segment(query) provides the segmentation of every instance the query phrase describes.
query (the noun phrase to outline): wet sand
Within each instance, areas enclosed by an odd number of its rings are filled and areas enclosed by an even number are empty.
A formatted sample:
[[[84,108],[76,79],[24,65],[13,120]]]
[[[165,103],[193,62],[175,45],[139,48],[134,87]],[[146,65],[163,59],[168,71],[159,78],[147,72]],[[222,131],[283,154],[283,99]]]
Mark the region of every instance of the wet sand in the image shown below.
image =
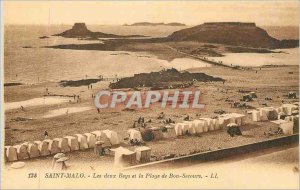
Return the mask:
[[[92,94],[96,94],[99,90],[108,88],[109,81],[102,81],[94,84],[92,90],[87,88],[87,86],[77,87],[61,87],[54,83],[41,84],[26,86],[27,85],[5,87],[5,98],[8,102],[23,101],[34,98],[41,98],[45,93],[45,87],[48,87],[50,93],[69,95],[80,95],[80,102],[77,102],[71,98],[71,102],[65,102],[60,104],[42,105],[29,107],[25,107],[25,112],[20,109],[7,110],[5,114],[5,125],[11,129],[12,138],[9,143],[15,144],[27,141],[41,140],[45,130],[47,130],[51,138],[60,137],[73,134],[108,129],[115,130],[122,138],[126,136],[126,132],[133,124],[134,120],[137,120],[139,116],[145,117],[145,120],[151,119],[153,123],[149,123],[150,126],[163,126],[162,120],[156,118],[160,112],[164,112],[167,118],[180,122],[187,114],[193,119],[197,118],[196,114],[201,114],[201,117],[209,117],[218,116],[213,112],[218,109],[222,109],[229,113],[234,112],[245,114],[246,109],[232,108],[230,103],[225,102],[225,98],[235,101],[239,101],[242,97],[244,93],[240,93],[238,90],[255,91],[259,97],[255,101],[246,103],[254,107],[262,107],[262,103],[266,103],[270,106],[280,106],[282,101],[286,103],[293,102],[298,100],[287,99],[286,95],[290,91],[298,92],[299,88],[298,85],[299,81],[298,78],[299,70],[298,66],[287,66],[278,68],[256,68],[249,70],[235,70],[227,68],[216,67],[198,68],[189,69],[190,72],[203,72],[210,75],[226,79],[225,85],[221,82],[202,83],[200,82],[196,83],[196,88],[200,89],[202,93],[202,103],[206,104],[205,110],[189,109],[164,109],[160,108],[150,109],[144,109],[135,111],[113,110],[103,110],[98,114],[92,98]],[[52,118],[44,118],[51,110],[66,109],[69,107],[91,107],[95,109],[82,112],[66,114]],[[16,117],[31,118],[35,120],[25,121],[14,121]],[[273,100],[265,100],[266,97],[272,97]]]

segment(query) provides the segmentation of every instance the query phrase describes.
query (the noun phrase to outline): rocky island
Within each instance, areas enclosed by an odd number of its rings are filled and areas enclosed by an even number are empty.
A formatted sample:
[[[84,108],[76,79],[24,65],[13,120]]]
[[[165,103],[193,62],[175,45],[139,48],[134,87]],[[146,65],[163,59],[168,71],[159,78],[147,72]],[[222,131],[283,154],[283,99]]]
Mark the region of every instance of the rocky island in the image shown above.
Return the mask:
[[[257,48],[267,48],[271,49],[284,48],[292,48],[298,46],[298,40],[283,40],[281,41],[270,36],[266,31],[261,28],[257,27],[255,23],[228,22],[209,22],[204,24],[189,28],[180,30],[175,32],[167,37],[168,41],[194,41],[208,43],[224,44],[228,45],[248,47]]]
[[[224,81],[224,79],[218,77],[214,77],[206,74],[204,73],[198,73],[180,72],[174,68],[170,69],[165,69],[161,71],[157,72],[145,73],[136,74],[132,77],[129,77],[123,78],[114,83],[110,83],[110,88],[114,89],[125,88],[130,88],[145,87],[149,87],[153,90],[162,89],[166,89],[171,87],[173,88],[188,87],[192,85],[194,83],[190,81],[194,81],[208,82],[217,81]]]
[[[153,54],[159,58],[170,61],[176,58],[185,57],[220,57],[227,53],[281,53],[275,49],[294,48],[299,46],[299,39],[279,40],[270,36],[264,29],[257,27],[255,23],[227,22],[214,22],[212,23],[206,23],[196,26],[179,30],[166,37],[156,38],[142,38],[128,39],[121,38],[112,34],[106,34],[106,37],[114,38],[112,37],[114,36],[119,39],[110,39],[105,41],[105,43],[81,44],[73,44],[50,46],[50,48],[65,49],[88,50],[111,51],[147,52]],[[66,37],[71,36],[83,36],[82,33],[86,36],[100,36],[100,33],[94,33],[87,30],[83,25],[81,30],[73,30],[77,27],[76,23],[72,29],[61,34],[61,35]]]
[[[166,23],[161,22],[159,23],[143,22],[136,22],[138,23],[129,24],[131,25],[126,24],[123,26],[186,26],[185,24],[176,22]]]
[[[144,37],[146,36],[138,35],[131,35],[125,36],[113,34],[109,34],[100,32],[93,32],[88,29],[85,23],[75,23],[72,28],[72,29],[65,31],[59,34],[55,34],[54,36],[61,36],[67,38],[85,38],[89,39],[108,38],[122,38],[139,37]]]

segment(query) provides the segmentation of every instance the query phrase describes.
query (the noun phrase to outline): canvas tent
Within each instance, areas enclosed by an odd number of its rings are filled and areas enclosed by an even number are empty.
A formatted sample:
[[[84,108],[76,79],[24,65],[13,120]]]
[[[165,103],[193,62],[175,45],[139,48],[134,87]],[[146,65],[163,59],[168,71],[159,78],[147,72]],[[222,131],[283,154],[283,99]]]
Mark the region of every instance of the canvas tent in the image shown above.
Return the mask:
[[[298,110],[298,106],[293,104],[283,104],[281,107],[283,112],[287,115],[292,115],[292,111],[297,110]]]
[[[174,127],[176,135],[179,136],[183,135],[182,126],[182,124],[180,123],[176,123],[175,127]]]
[[[50,152],[48,148],[48,142],[46,141],[35,141],[33,142],[37,145],[41,156],[47,156],[51,153]]]
[[[116,132],[111,130],[103,130],[103,133],[105,133],[109,140],[111,144],[112,145],[118,145],[120,142],[118,136]]]
[[[44,141],[48,142],[48,148],[50,152],[50,154],[55,154],[60,152],[59,143],[58,141],[54,139],[55,140],[52,140],[48,139]]]
[[[272,122],[278,125],[279,128],[282,129],[283,134],[289,135],[293,134],[293,129],[294,123],[292,121],[288,121],[279,119],[280,120],[272,121]]]
[[[260,121],[260,111],[256,110],[253,110],[252,113],[252,120],[258,122],[256,121]]]
[[[85,136],[81,134],[76,134],[74,135],[77,139],[79,144],[79,149],[81,150],[89,148],[88,147],[87,139],[86,136]]]
[[[22,144],[18,145],[13,146],[16,148],[17,152],[17,154],[18,160],[22,160],[30,158],[29,157],[29,155],[27,150],[27,146],[25,144]]]
[[[17,151],[15,147],[11,146],[5,146],[6,152],[7,161],[14,161],[18,160],[17,153]]]
[[[123,147],[117,147],[119,148],[111,149],[112,152],[114,152],[114,165],[115,167],[120,168],[130,166],[135,164],[136,162],[136,152],[134,152]]]
[[[175,126],[175,132],[177,136],[179,136],[184,135],[188,133],[189,125],[188,123],[177,123]]]
[[[96,139],[96,135],[95,135],[91,133],[84,133],[85,136],[87,140],[88,146],[90,148],[94,148],[95,146]]]
[[[71,150],[68,143],[68,139],[64,138],[54,138],[56,139],[52,139],[58,142],[58,146],[60,150],[60,152],[64,152],[62,153],[69,152]]]
[[[184,121],[183,123],[187,125],[188,127],[188,129],[187,130],[189,134],[196,134],[195,125],[194,126],[192,121]]]
[[[219,121],[219,119],[213,119],[213,123],[215,130],[217,130],[221,128]]]
[[[246,118],[246,116],[242,114],[235,113],[232,113],[228,114],[223,114],[219,116],[219,119],[218,117],[221,126],[226,126],[230,123],[235,123],[240,126],[244,124],[245,124]]]
[[[211,131],[215,130],[214,129],[214,126],[212,124],[212,119],[210,118],[200,118],[200,120],[204,120],[205,121],[204,128],[204,132]]]
[[[102,141],[104,142],[103,145],[105,147],[109,146],[110,148],[111,144],[111,143],[109,139],[106,134],[102,131],[94,131],[90,133],[94,134],[96,137],[96,142],[98,141]]]
[[[271,120],[275,120],[278,119],[278,115],[276,109],[273,107],[264,107],[259,109],[260,113],[260,120],[265,121]]]
[[[129,134],[129,139],[132,140],[137,140],[139,142],[143,141],[142,140],[142,136],[140,131],[134,129],[130,129],[126,132]]]
[[[36,144],[32,143],[28,143],[28,148],[27,148],[29,155],[30,158],[35,158],[40,156],[39,149],[38,151],[38,146]]]
[[[135,149],[136,153],[136,160],[141,163],[145,163],[150,162],[151,152],[151,148],[144,146],[140,146],[142,147],[138,147]]]
[[[206,122],[203,120],[194,120],[193,123],[194,127],[195,125],[195,130],[197,134],[199,133],[203,133],[204,131],[204,126]]]
[[[79,146],[78,139],[72,136],[67,136],[63,138],[67,139],[69,147],[70,147],[71,151],[75,150],[79,150]]]

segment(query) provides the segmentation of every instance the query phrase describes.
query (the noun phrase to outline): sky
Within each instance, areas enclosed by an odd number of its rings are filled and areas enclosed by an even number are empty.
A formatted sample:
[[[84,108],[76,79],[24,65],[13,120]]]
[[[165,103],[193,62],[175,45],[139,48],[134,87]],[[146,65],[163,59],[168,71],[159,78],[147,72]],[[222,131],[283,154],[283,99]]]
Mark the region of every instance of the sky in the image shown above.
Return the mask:
[[[189,25],[196,25],[205,22],[222,22],[226,21],[245,22],[254,22],[258,25],[294,26],[298,26],[299,18],[299,4],[297,0],[271,1],[219,1],[134,1],[50,1],[13,1],[3,1],[3,16],[4,24],[48,24],[48,18],[50,18],[50,24],[72,24],[75,22],[85,22],[86,24],[109,25],[116,25],[131,24],[137,22],[180,22]]]

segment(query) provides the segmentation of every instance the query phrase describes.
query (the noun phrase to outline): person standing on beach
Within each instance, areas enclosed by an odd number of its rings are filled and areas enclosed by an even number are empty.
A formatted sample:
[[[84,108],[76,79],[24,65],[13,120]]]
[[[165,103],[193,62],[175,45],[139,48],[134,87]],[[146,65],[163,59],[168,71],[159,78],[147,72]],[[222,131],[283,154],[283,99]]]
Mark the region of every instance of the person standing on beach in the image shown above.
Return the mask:
[[[44,138],[47,139],[49,135],[47,131],[44,131]]]
[[[90,87],[92,91],[92,84]]]

